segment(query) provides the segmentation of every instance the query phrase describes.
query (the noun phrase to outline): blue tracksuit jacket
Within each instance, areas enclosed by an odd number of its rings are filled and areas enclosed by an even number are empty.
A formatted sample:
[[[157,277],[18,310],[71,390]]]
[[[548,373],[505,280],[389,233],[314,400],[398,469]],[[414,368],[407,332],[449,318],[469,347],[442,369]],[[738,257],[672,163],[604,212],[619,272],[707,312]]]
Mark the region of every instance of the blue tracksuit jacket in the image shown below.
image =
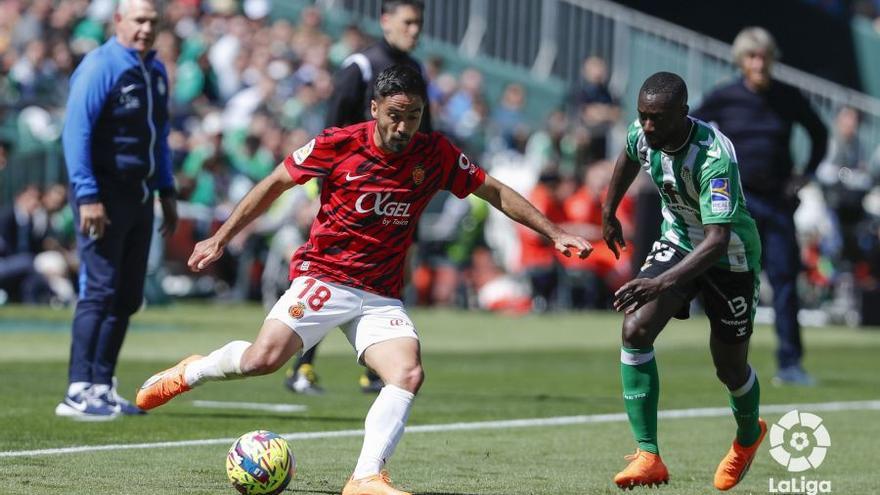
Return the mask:
[[[169,87],[165,68],[152,51],[141,61],[137,51],[124,47],[114,37],[87,55],[75,71],[71,79],[66,119],[62,137],[66,164],[76,204],[84,204],[107,200],[105,193],[112,190],[115,198],[134,198],[145,203],[152,191],[158,190],[162,194],[173,194],[174,188],[167,137],[169,132],[168,99]]]

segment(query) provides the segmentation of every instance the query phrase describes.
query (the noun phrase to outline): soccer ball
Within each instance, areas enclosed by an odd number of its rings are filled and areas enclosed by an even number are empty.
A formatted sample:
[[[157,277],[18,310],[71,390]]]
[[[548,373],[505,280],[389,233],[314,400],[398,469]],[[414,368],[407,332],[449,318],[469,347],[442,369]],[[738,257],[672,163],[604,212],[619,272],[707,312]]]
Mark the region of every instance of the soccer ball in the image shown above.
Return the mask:
[[[285,489],[294,475],[296,470],[295,459],[287,443],[280,435],[264,430],[257,430],[245,434],[235,441],[228,453],[226,460],[226,469],[228,478],[235,488],[243,495],[277,495]]]

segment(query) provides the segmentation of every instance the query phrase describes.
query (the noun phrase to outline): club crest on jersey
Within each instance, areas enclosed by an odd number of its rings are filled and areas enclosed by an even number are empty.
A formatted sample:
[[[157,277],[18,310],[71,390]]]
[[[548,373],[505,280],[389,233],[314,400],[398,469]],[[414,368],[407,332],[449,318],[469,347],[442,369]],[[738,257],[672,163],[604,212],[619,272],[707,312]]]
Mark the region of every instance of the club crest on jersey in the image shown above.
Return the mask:
[[[416,185],[420,185],[424,181],[425,177],[425,172],[423,164],[416,164],[413,170],[412,175],[413,180]]]
[[[729,213],[731,210],[731,195],[729,182],[729,178],[714,178],[710,180],[710,188],[711,208],[713,213]]]
[[[297,165],[301,165],[309,155],[310,155],[314,148],[315,142],[314,138],[303,146],[295,151],[294,150],[293,156],[294,160]]]
[[[295,304],[290,306],[288,312],[289,316],[295,319],[300,319],[304,316],[305,308],[305,304],[300,301]]]

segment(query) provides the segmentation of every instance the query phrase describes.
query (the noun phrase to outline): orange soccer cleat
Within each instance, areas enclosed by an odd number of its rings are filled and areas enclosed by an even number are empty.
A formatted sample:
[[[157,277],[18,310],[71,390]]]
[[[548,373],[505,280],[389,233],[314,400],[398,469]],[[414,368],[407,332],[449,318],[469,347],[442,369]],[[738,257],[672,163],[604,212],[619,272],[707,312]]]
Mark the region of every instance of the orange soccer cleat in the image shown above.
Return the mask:
[[[760,435],[753,445],[746,447],[741,446],[735,439],[727,454],[717,468],[714,479],[714,484],[717,489],[725,491],[730,489],[737,485],[744,477],[747,473],[762,441],[767,432],[767,426],[765,421],[759,418],[758,420],[761,431]]]
[[[354,479],[349,479],[342,491],[342,495],[411,495],[410,493],[399,490],[390,485],[390,479],[387,471],[383,470],[378,474],[364,478]]]
[[[184,371],[187,364],[203,357],[199,355],[193,355],[186,358],[174,366],[156,374],[151,377],[138,389],[136,397],[136,403],[138,407],[144,410],[148,410],[162,405],[169,401],[176,396],[191,389],[184,379]]]
[[[622,489],[631,489],[637,486],[655,486],[668,483],[669,477],[667,468],[662,461],[659,455],[638,449],[633,455],[628,455],[624,458],[630,462],[626,468],[614,477],[614,481],[617,486]]]

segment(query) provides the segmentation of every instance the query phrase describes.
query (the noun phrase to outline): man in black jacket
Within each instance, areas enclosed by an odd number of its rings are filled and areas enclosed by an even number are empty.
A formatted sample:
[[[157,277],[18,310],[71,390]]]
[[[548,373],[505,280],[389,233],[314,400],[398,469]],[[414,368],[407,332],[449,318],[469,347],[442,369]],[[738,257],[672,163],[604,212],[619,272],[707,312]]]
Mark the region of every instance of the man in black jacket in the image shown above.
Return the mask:
[[[806,98],[795,88],[770,77],[770,69],[778,54],[776,44],[771,34],[762,28],[750,27],[740,32],[734,41],[733,50],[734,57],[742,72],[742,78],[717,89],[706,97],[700,107],[691,115],[714,124],[731,139],[736,149],[741,179],[749,210],[756,221],[762,241],[763,266],[773,290],[776,330],[779,341],[777,356],[779,369],[773,383],[812,385],[814,380],[801,366],[803,351],[798,320],[797,278],[801,265],[793,216],[798,203],[797,193],[812,177],[826,152],[828,135],[826,128]],[[790,151],[791,132],[794,123],[801,124],[809,134],[811,142],[810,157],[802,172],[796,172]]]
[[[380,25],[383,32],[383,39],[362,51],[351,55],[344,60],[339,70],[334,76],[334,90],[329,99],[325,127],[343,127],[372,119],[370,109],[375,79],[384,69],[394,65],[408,65],[414,67],[424,76],[422,65],[409,54],[417,47],[423,24],[424,1],[419,0],[383,0],[381,7]],[[288,388],[296,393],[319,394],[324,391],[316,384],[317,378],[313,366],[317,345],[302,355],[288,371],[285,383]],[[378,393],[384,385],[378,376],[369,369],[360,378],[360,387],[364,393]],[[426,133],[432,131],[430,105],[426,105],[419,130]]]
[[[352,54],[344,60],[339,70],[334,76],[334,90],[329,99],[325,127],[341,127],[370,120],[370,105],[375,79],[381,71],[393,65],[410,65],[424,75],[423,65],[409,54],[416,48],[422,30],[424,6],[422,0],[383,0],[381,8],[380,24],[383,32],[382,40],[360,52]],[[419,130],[423,132],[431,132],[431,119],[426,106],[426,112]]]

